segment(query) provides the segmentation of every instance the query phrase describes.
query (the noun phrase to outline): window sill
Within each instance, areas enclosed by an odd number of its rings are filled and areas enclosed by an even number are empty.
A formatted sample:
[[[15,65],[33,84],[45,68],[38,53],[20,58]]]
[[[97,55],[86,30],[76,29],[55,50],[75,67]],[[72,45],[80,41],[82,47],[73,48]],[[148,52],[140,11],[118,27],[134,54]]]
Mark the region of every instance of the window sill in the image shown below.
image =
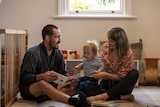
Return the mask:
[[[138,17],[130,15],[118,16],[81,16],[67,15],[69,16],[61,15],[58,15],[54,16],[54,19],[135,19]]]

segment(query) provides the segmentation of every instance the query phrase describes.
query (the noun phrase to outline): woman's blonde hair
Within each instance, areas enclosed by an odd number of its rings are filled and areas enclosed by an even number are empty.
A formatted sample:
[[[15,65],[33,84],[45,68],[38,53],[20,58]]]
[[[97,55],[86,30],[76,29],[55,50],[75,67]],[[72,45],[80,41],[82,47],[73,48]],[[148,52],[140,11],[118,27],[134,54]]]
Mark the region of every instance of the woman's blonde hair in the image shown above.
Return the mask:
[[[83,47],[83,51],[86,49],[91,49],[93,52],[95,56],[97,56],[98,48],[98,42],[95,40],[88,40],[84,46]]]

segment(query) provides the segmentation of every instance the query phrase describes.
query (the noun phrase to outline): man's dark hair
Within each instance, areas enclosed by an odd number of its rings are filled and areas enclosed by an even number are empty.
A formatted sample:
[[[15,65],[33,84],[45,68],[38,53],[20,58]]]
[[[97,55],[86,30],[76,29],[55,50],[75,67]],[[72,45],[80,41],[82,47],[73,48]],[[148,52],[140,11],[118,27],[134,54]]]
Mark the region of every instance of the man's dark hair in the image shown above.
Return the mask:
[[[54,25],[50,24],[49,24],[45,26],[44,27],[42,30],[42,35],[43,41],[46,35],[50,35],[50,36],[54,34],[53,29],[53,28],[58,29],[58,27]]]

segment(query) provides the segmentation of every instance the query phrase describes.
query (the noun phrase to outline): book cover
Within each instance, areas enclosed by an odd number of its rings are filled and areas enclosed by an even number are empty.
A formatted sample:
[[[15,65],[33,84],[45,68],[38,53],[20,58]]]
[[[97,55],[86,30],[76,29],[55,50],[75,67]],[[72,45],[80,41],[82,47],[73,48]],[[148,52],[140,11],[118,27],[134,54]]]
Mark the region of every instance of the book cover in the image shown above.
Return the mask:
[[[110,101],[98,100],[99,101],[95,101],[91,102],[91,105],[94,107],[98,107],[96,106],[100,107],[98,106],[103,107],[115,107],[119,106],[119,104],[112,101]]]

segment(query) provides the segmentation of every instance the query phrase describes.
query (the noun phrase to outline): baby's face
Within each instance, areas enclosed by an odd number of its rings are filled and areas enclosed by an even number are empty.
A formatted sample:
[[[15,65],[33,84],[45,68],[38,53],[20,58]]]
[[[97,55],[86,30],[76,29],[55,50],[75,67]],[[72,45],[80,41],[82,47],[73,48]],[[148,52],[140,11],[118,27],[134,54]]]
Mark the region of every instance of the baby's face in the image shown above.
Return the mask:
[[[85,59],[90,60],[94,58],[95,56],[92,50],[90,49],[84,49],[83,56]]]

